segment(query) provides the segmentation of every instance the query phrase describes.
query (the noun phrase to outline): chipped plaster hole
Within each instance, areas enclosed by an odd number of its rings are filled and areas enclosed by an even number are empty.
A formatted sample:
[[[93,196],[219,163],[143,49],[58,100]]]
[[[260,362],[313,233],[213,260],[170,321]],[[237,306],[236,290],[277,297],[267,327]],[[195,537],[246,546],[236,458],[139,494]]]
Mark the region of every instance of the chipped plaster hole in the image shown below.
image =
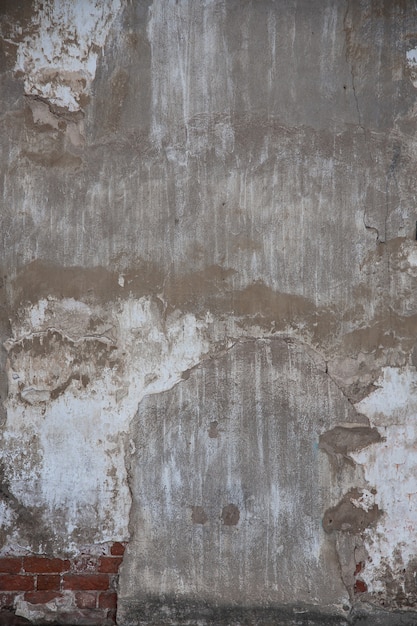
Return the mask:
[[[227,526],[232,526],[238,524],[240,518],[240,514],[239,510],[237,506],[233,504],[229,504],[222,508],[222,516],[223,524]]]

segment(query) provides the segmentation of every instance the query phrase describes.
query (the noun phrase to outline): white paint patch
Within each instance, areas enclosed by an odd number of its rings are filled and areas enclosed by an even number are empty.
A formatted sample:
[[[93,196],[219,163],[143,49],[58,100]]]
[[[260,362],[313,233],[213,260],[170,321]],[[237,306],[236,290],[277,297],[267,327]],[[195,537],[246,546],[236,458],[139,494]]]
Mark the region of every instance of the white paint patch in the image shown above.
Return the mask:
[[[406,54],[406,62],[409,69],[411,73],[411,75],[413,86],[417,88],[417,47],[407,51]]]
[[[42,0],[35,0],[32,22],[26,36],[18,44],[17,57],[15,71],[24,73],[24,88],[26,94],[39,96],[54,104],[74,112],[80,110],[80,98],[87,93],[95,76],[99,51],[103,48],[107,37],[121,6],[120,0]]]
[[[363,488],[361,497],[356,499],[354,498],[350,499],[351,503],[357,508],[359,508],[367,512],[374,507],[375,503],[375,496],[369,491]]]
[[[125,464],[125,435],[142,399],[146,394],[163,392],[179,382],[184,371],[196,365],[210,347],[205,335],[207,323],[177,311],[166,319],[157,304],[149,298],[114,303],[106,309],[90,307],[73,299],[43,300],[28,308],[19,326],[13,329],[14,338],[6,344],[9,351],[18,346],[18,354],[9,363],[9,396],[7,404],[7,421],[3,436],[2,459],[8,470],[9,488],[22,505],[44,509],[43,519],[54,532],[57,548],[75,550],[80,538],[89,535],[91,543],[128,539],[130,500]],[[53,389],[60,374],[67,381],[77,366],[71,352],[89,345],[93,335],[94,340],[106,340],[114,347],[115,361],[102,367],[94,362],[94,352],[88,365],[89,382],[85,387],[79,378],[72,379],[62,393],[54,398]],[[55,337],[40,357],[28,354],[23,340],[45,338],[51,325],[65,340],[55,352]],[[10,512],[0,510],[1,525],[10,529],[9,544],[19,544],[19,528],[10,528]],[[92,331],[88,323],[101,319],[101,330]]]
[[[365,477],[370,486],[376,489],[375,502],[384,513],[375,529],[367,529],[365,539],[365,546],[371,559],[361,574],[371,592],[383,591],[385,567],[395,572],[406,567],[410,560],[417,557],[417,486],[415,478],[417,474],[417,374],[414,368],[402,369],[387,367],[377,384],[381,387],[356,405],[356,409],[368,417],[372,426],[376,426],[385,440],[351,454],[352,459],[363,467]]]
[[[411,276],[416,277],[417,275],[417,251],[414,246],[410,246],[408,250],[407,251],[407,255],[408,267],[405,267],[405,269]]]
[[[417,48],[415,48],[408,51],[407,50],[406,56],[407,62],[409,66],[413,68],[417,68]]]

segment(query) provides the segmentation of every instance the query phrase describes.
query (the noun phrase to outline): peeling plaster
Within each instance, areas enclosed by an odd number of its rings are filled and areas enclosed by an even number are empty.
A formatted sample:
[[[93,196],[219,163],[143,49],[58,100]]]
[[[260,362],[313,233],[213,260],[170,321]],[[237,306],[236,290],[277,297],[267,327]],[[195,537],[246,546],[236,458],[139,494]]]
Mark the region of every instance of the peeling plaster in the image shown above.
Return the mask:
[[[387,568],[395,579],[404,568],[415,567],[417,536],[417,490],[415,478],[417,474],[417,376],[415,368],[396,368],[386,367],[376,384],[378,388],[366,398],[357,404],[356,408],[368,417],[372,425],[376,427],[384,438],[383,442],[374,443],[363,449],[351,453],[352,459],[363,468],[365,478],[369,485],[376,490],[375,501],[383,513],[375,529],[364,533],[364,542],[369,558],[362,575],[371,593],[382,592],[392,598],[392,590],[387,590]]]
[[[121,8],[121,0],[43,0],[34,2],[32,22],[18,44],[15,72],[24,77],[25,94],[43,98],[52,104],[66,109],[71,112],[79,111],[82,107],[82,100],[88,93],[95,76],[98,56],[105,43],[108,34]]]
[[[2,455],[13,495],[26,507],[36,507],[39,500],[45,504],[44,518],[62,519],[62,525],[56,524],[55,539],[60,549],[69,550],[79,544],[81,533],[92,527],[91,541],[127,540],[130,499],[125,470],[125,441],[119,436],[128,430],[129,423],[144,395],[159,393],[170,388],[180,381],[184,372],[195,366],[210,349],[205,334],[208,323],[196,320],[193,315],[176,312],[165,318],[157,302],[151,298],[131,299],[103,309],[70,299],[43,299],[21,312],[21,323],[13,325],[13,336],[6,344],[9,354],[9,395],[7,403],[7,420],[3,434],[4,445]],[[90,343],[97,340],[113,346],[112,361],[98,363],[96,347],[86,361],[77,358]],[[59,342],[46,343],[51,329],[59,337],[67,338],[62,351]],[[21,445],[28,449],[37,450],[38,461],[28,456],[26,462],[21,456]],[[37,356],[30,350],[31,340],[45,340]],[[71,379],[60,395],[53,394],[62,377]],[[19,529],[10,530],[12,542],[19,543]],[[32,539],[34,548],[39,549],[35,535]],[[83,375],[89,380],[86,384],[81,383]],[[26,341],[27,350],[21,348]],[[7,516],[3,523],[7,527]]]
[[[415,75],[417,67],[415,10],[406,3],[310,1],[296,2],[159,1],[36,0],[32,3],[8,3],[2,16],[1,121],[2,275],[1,329],[7,352],[7,377],[0,389],[7,411],[2,436],[0,484],[1,552],[71,552],[86,544],[132,539],[126,555],[135,568],[140,552],[149,541],[150,599],[171,579],[173,591],[194,589],[177,576],[184,536],[204,538],[217,528],[220,553],[206,548],[215,565],[207,574],[207,559],[191,559],[192,567],[200,563],[200,591],[209,592],[221,580],[247,581],[254,603],[267,603],[265,579],[270,578],[275,599],[328,602],[337,608],[362,598],[391,607],[416,606],[415,497],[415,383],[417,302],[416,298],[415,183],[416,155]],[[164,543],[158,518],[145,534],[133,517],[155,513],[155,459],[147,448],[158,428],[166,425],[167,440],[178,438],[176,450],[156,436],[153,446],[166,450],[166,462],[157,464],[162,486],[178,488],[178,476],[191,467],[172,458],[191,447],[177,428],[178,414],[168,403],[142,433],[141,409],[166,401],[168,397],[190,397],[200,414],[183,420],[193,442],[195,421],[208,411],[197,437],[201,457],[219,454],[212,473],[212,506],[194,497],[168,510],[183,530],[176,535],[168,524]],[[224,374],[195,401],[193,382],[228,356],[260,338],[302,354],[303,372],[299,375],[292,359],[264,385],[257,361],[243,376],[234,361]],[[260,553],[242,541],[243,559],[230,559],[230,571],[216,555],[229,554],[243,527],[263,541],[273,526],[277,534],[265,547],[272,563],[269,571],[253,566]],[[262,403],[254,391],[245,406],[255,401],[242,430],[228,431],[227,413],[239,419],[248,382],[263,391]],[[148,511],[133,510],[135,480],[149,479]],[[155,565],[155,545],[169,561],[173,540],[179,547],[179,559],[168,564],[166,579]],[[210,411],[210,403],[227,379],[233,404]],[[256,500],[277,465],[276,478],[256,513]],[[265,471],[247,498],[246,488],[265,461]],[[237,490],[233,475],[242,459],[245,476]],[[229,493],[218,502],[225,464]],[[318,496],[309,508],[299,504],[301,494]],[[198,471],[182,482],[200,489]],[[173,491],[162,489],[161,501],[171,503]],[[149,476],[143,477],[142,454],[148,456]],[[268,411],[270,427],[265,432],[262,411]],[[123,593],[133,584],[127,568]],[[236,589],[228,588],[230,601],[236,603]],[[274,527],[280,506],[286,515]],[[322,392],[309,383],[319,377]],[[338,399],[328,412],[329,396]],[[298,524],[302,539],[293,542]],[[307,560],[318,569],[306,572]],[[185,546],[199,552],[191,539]]]

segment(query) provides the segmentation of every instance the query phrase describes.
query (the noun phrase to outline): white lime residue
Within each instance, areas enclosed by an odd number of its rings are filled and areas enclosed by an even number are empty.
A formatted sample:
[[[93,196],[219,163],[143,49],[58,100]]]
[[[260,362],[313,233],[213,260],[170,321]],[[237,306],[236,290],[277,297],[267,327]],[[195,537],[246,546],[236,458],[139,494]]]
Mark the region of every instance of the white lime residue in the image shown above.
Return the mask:
[[[42,506],[48,519],[56,519],[55,536],[61,547],[72,549],[71,532],[82,529],[95,528],[94,542],[127,539],[130,498],[125,465],[125,436],[143,395],[163,392],[181,380],[182,373],[197,364],[209,349],[206,333],[207,322],[196,320],[194,315],[175,312],[166,318],[154,300],[145,297],[116,303],[108,310],[83,304],[72,299],[59,299],[44,300],[28,306],[6,347],[10,352],[17,345],[17,355],[9,364],[9,396],[7,404],[7,422],[3,434],[2,461],[10,470],[8,474],[11,490],[24,506]],[[114,363],[100,369],[92,356],[84,372],[90,378],[85,387],[78,376],[71,380],[78,367],[71,355],[86,348],[93,339],[114,346],[117,357]],[[53,324],[52,348],[45,348],[45,354],[35,357],[19,347],[32,338],[46,342]],[[0,526],[9,527],[11,511],[0,509]],[[18,530],[13,530],[9,540],[19,544]],[[65,368],[66,381],[63,387],[57,377]],[[89,321],[98,319],[101,325],[92,329]],[[57,386],[62,386],[62,394],[53,393]],[[22,456],[22,448],[29,452]]]
[[[413,48],[415,49],[408,50],[406,54],[407,62],[409,66],[409,67],[416,68],[417,66],[417,48]]]
[[[411,73],[411,77],[413,85],[417,88],[417,47],[407,51],[406,54],[406,59],[407,65]]]
[[[23,72],[25,94],[39,96],[54,104],[72,111],[80,111],[80,99],[88,90],[95,76],[99,51],[103,48],[108,34],[121,6],[120,0],[48,0],[41,2],[37,0],[34,5],[32,23],[28,33],[18,45],[15,72]]]
[[[351,454],[354,461],[362,466],[367,481],[376,491],[375,502],[383,513],[375,529],[367,529],[365,543],[370,559],[361,575],[367,584],[370,591],[378,592],[382,589],[386,566],[394,572],[407,566],[408,562],[416,556],[417,530],[417,487],[415,477],[417,473],[417,374],[414,368],[397,368],[387,367],[377,383],[379,387],[371,394],[356,405],[356,409],[368,417],[372,425],[377,427],[384,440]]]

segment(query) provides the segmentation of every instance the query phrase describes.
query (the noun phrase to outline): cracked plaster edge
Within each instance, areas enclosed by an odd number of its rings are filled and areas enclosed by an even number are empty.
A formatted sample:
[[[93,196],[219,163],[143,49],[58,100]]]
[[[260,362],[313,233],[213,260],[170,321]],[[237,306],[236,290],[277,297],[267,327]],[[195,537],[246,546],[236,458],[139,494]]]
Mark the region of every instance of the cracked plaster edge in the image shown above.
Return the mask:
[[[350,596],[353,608],[366,602],[370,611],[387,611],[377,604],[376,593],[385,593],[384,582],[386,567],[396,577],[398,568],[407,567],[416,560],[414,547],[417,536],[417,529],[414,527],[414,539],[411,535],[413,529],[409,524],[405,526],[402,519],[404,511],[400,511],[400,520],[395,514],[401,502],[405,502],[408,496],[416,495],[404,491],[405,478],[396,475],[400,466],[407,463],[393,463],[397,471],[389,473],[389,452],[396,447],[396,438],[403,443],[405,452],[409,441],[403,438],[403,434],[407,433],[412,436],[408,422],[410,418],[414,424],[414,417],[417,407],[409,409],[402,418],[398,417],[392,422],[392,416],[401,412],[401,402],[398,398],[409,397],[409,394],[389,394],[389,384],[393,382],[390,377],[397,378],[398,385],[407,384],[406,376],[410,378],[409,385],[417,385],[417,372],[415,366],[385,366],[376,381],[375,388],[364,398],[353,405],[355,409],[368,420],[369,425],[380,433],[381,441],[373,442],[361,449],[352,451],[347,455],[354,465],[363,475],[363,480],[373,491],[369,491],[366,487],[356,487],[363,494],[359,501],[350,500],[354,506],[366,510],[370,504],[378,506],[383,514],[373,528],[366,528],[359,534],[351,534],[338,531],[330,537],[337,558],[342,579]],[[361,598],[353,592],[354,576],[349,563],[345,562],[353,557],[357,549],[361,550],[365,566],[359,573],[359,578],[366,583],[366,592]],[[384,396],[388,394],[393,398],[393,403],[383,406]],[[388,455],[388,464],[378,466],[380,459]],[[405,605],[399,608],[407,614],[412,611]],[[408,506],[411,512],[411,519],[415,519],[411,510],[410,498],[408,498]],[[396,607],[389,606],[392,600],[388,599],[388,611]],[[353,550],[346,544],[353,544]],[[414,441],[417,437],[415,428]],[[402,531],[406,531],[402,538]],[[414,468],[417,463],[415,458]]]
[[[354,404],[346,393],[328,371],[327,361],[321,352],[314,348],[301,337],[297,337],[295,333],[277,332],[272,334],[264,332],[259,328],[259,334],[254,334],[235,337],[224,337],[222,341],[210,342],[207,350],[200,355],[197,361],[189,367],[178,371],[175,379],[171,379],[170,384],[162,390],[154,389],[144,390],[140,397],[135,401],[136,409],[130,415],[127,428],[119,433],[128,442],[131,425],[134,420],[141,402],[147,396],[167,392],[187,378],[186,374],[202,365],[205,361],[219,358],[228,353],[238,344],[250,342],[279,340],[294,343],[302,349],[316,368],[327,376],[343,396],[357,412],[363,402],[366,398]],[[131,478],[128,460],[128,453],[129,447],[125,446],[125,453],[123,459],[126,472],[126,482],[130,496],[128,520],[128,533],[124,539],[129,540],[132,535],[130,526],[132,506]],[[351,605],[355,606],[360,599],[354,597],[351,590],[344,580],[343,570],[344,566],[340,559],[339,549],[335,540],[334,547],[342,579],[350,598]],[[367,552],[364,541],[360,547]],[[88,338],[82,337],[76,341],[80,342]],[[348,455],[357,464],[353,454]],[[373,422],[366,417],[368,424]],[[342,424],[348,427],[355,424]],[[360,491],[367,490],[365,486]],[[364,417],[364,412],[359,414]],[[17,340],[22,341],[23,337]]]
[[[206,360],[218,358],[232,350],[237,344],[249,342],[279,340],[294,343],[301,347],[317,369],[328,376],[332,383],[337,387],[339,391],[356,411],[358,407],[353,404],[350,398],[329,373],[326,359],[321,353],[293,331],[290,333],[284,332],[267,333],[260,328],[258,334],[244,335],[237,337],[223,337],[223,341],[208,341],[207,351],[200,353],[198,360],[190,366],[177,371],[176,376],[169,381],[169,385],[161,389],[152,388],[151,384],[148,389],[144,388],[142,394],[135,399],[135,407],[131,412],[125,428],[121,429],[118,434],[125,439],[125,444],[128,442],[131,425],[137,413],[140,404],[145,396],[157,394],[168,391],[183,381],[186,374],[202,365]],[[130,524],[132,506],[131,483],[127,462],[129,446],[125,445],[123,461],[126,472],[126,482],[130,495],[128,522],[128,533],[124,539],[131,537]],[[21,342],[27,335],[16,339]],[[78,341],[83,341],[85,337],[81,337]],[[41,334],[47,331],[34,334]]]

